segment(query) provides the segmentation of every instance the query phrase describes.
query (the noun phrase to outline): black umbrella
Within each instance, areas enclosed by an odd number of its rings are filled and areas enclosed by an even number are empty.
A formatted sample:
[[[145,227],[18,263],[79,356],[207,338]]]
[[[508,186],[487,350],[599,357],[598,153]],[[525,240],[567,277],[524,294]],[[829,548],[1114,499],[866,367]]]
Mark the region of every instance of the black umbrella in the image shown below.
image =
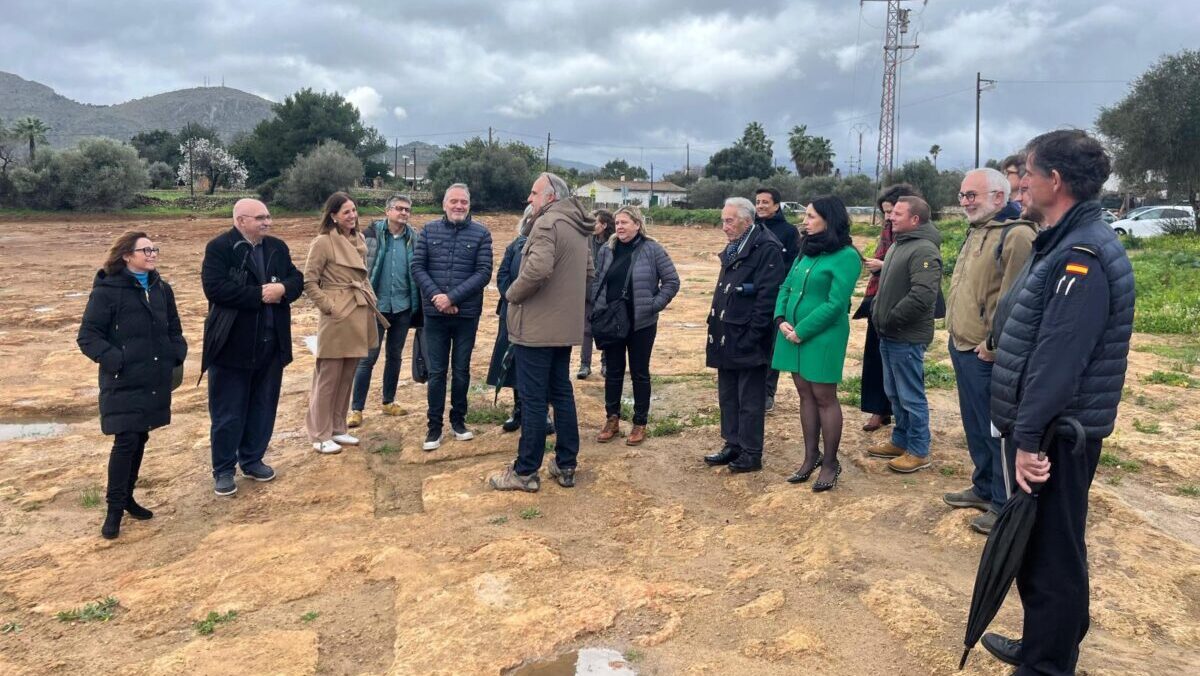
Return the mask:
[[[514,351],[514,347],[510,342],[501,359],[499,372],[496,381],[493,406],[498,405],[498,398],[500,391],[504,385],[508,373],[513,366],[515,358]]]
[[[1031,494],[1019,489],[1014,497],[1007,501],[989,535],[979,563],[964,640],[965,649],[959,664],[960,670],[964,667],[970,652],[979,640],[1001,607],[1022,563],[1037,513],[1037,497],[1041,484],[1033,484]],[[1085,435],[1081,424],[1075,418],[1061,417],[1052,422],[1041,439],[1038,458],[1044,458],[1055,438],[1059,427],[1066,426],[1073,430],[1075,445],[1071,454],[1078,455],[1083,447]]]
[[[197,382],[198,386],[210,364],[211,359],[224,347],[238,313],[238,309],[210,303],[208,315],[205,320],[200,373]],[[244,285],[247,273],[246,266],[247,259],[252,249],[252,245],[244,239],[236,243],[233,248],[235,252],[239,246],[246,246],[247,250],[244,254],[240,266],[236,268],[230,268],[227,274],[230,279],[239,285]]]

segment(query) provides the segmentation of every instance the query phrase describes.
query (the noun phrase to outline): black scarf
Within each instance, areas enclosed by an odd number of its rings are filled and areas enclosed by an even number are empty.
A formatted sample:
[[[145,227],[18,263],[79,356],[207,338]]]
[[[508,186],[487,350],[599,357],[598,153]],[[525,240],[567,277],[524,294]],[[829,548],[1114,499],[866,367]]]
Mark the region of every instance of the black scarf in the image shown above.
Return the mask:
[[[800,247],[803,255],[814,257],[826,253],[830,253],[838,250],[845,245],[836,238],[832,232],[828,229],[814,235],[803,234]]]

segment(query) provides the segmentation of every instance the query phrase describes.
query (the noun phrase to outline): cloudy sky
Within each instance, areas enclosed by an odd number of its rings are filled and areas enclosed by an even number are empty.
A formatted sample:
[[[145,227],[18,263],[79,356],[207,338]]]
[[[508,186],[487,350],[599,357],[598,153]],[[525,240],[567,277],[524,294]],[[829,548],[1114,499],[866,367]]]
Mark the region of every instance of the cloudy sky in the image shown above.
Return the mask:
[[[548,132],[556,139],[551,156],[600,163],[615,156],[666,171],[682,167],[689,142],[693,166],[738,137],[748,120],[761,120],[774,140],[778,163],[787,163],[786,133],[796,123],[833,140],[843,173],[858,154],[858,131],[863,131],[863,170],[874,173],[886,3],[837,0],[716,2],[711,0],[445,0],[441,2],[335,1],[158,1],[6,0],[0,18],[0,69],[41,82],[82,103],[109,104],[180,88],[221,83],[277,100],[302,87],[341,92],[357,104],[367,120],[388,137],[445,144],[493,127],[500,136],[540,145]],[[1165,54],[1200,46],[1200,16],[1196,0],[1008,0],[1002,3],[971,0],[904,2],[912,11],[906,43],[920,45],[900,71],[897,162],[924,156],[933,143],[942,146],[939,167],[969,166],[974,158],[975,72],[999,82],[983,95],[982,156],[1002,157],[1039,131],[1064,126],[1090,128],[1100,107],[1119,101],[1131,81]]]

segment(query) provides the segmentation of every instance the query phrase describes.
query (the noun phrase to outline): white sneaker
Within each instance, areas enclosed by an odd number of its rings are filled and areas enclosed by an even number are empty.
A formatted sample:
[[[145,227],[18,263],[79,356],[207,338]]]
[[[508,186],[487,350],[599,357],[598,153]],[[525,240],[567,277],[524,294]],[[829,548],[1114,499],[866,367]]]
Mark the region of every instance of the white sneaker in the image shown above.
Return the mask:
[[[332,441],[342,445],[355,446],[359,444],[359,439],[348,434],[340,434],[332,436]]]
[[[442,433],[440,429],[429,430],[421,448],[425,451],[432,451],[437,449],[440,447],[442,439]]]
[[[451,428],[457,440],[462,441],[467,441],[474,438],[474,433],[463,424],[459,423],[452,423]]]
[[[331,439],[321,442],[313,443],[313,447],[316,452],[324,454],[333,454],[340,453],[343,447]]]

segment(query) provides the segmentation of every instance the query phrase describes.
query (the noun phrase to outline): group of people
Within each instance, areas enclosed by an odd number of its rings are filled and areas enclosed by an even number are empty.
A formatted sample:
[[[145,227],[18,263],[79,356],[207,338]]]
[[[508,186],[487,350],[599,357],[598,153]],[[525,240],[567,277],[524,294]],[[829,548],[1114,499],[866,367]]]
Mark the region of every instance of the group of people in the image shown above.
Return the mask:
[[[986,635],[988,650],[1030,673],[1071,673],[1087,626],[1086,509],[1102,439],[1111,434],[1125,374],[1133,311],[1132,269],[1120,243],[1100,218],[1097,196],[1110,168],[1103,146],[1081,131],[1055,131],[1037,137],[1001,168],[968,171],[957,194],[970,226],[955,263],[944,310],[967,447],[974,466],[971,488],[943,496],[948,505],[982,510],[971,526],[986,534],[1012,491],[1040,489],[1038,516],[1018,581],[1025,609],[1025,640]],[[403,415],[395,396],[408,329],[418,328],[428,371],[426,452],[442,444],[447,383],[450,379],[450,429],[460,442],[474,437],[466,422],[470,361],[493,265],[491,232],[471,217],[469,187],[455,183],[444,192],[442,217],[415,231],[409,223],[413,201],[402,194],[387,200],[385,218],[360,228],[356,203],[344,192],[329,197],[302,272],[293,265],[287,244],[269,234],[272,216],[262,202],[245,199],[235,204],[233,228],[207,243],[201,276],[208,303],[201,374],[207,372],[214,490],[219,496],[236,493],[235,468],[254,481],[270,481],[276,472],[262,461],[273,430],[283,368],[291,361],[290,305],[306,293],[320,312],[306,431],[316,453],[336,453],[357,443],[374,366],[383,351],[382,413]],[[867,318],[861,397],[868,432],[895,423],[889,439],[866,450],[899,473],[930,467],[930,429],[923,363],[942,301],[941,239],[927,202],[907,185],[886,188],[877,200],[885,223],[872,257],[864,258],[852,244],[848,211],[838,197],[820,196],[807,205],[800,231],[782,216],[779,192],[763,187],[750,199],[729,197],[720,215],[726,242],[707,320],[706,364],[717,371],[723,447],[703,460],[738,474],[762,469],[765,413],[773,408],[778,374],[788,372],[799,396],[804,459],[787,481],[827,492],[839,482],[842,414],[838,399],[852,318]],[[589,213],[559,176],[543,172],[532,185],[527,209],[497,271],[499,329],[487,382],[513,389],[514,408],[504,430],[521,430],[516,460],[487,481],[496,490],[538,491],[548,433],[556,436],[547,472],[562,487],[574,487],[579,448],[577,415],[570,373],[572,348],[594,340],[603,352],[605,422],[595,439],[603,444],[622,436],[622,395],[628,369],[634,401],[626,444],[639,445],[646,436],[651,394],[650,363],[660,314],[680,289],[679,275],[636,207]],[[122,516],[153,517],[133,496],[149,431],[170,422],[170,399],[187,352],[171,288],[157,273],[158,249],[146,233],[130,231],[116,240],[96,278],[79,333],[80,350],[99,364],[101,431],[113,436],[103,537],[117,537]],[[863,302],[852,312],[852,295],[864,268],[869,277]],[[592,351],[585,349],[576,378],[590,376]],[[1087,438],[1070,438],[1066,417],[1079,421]]]

